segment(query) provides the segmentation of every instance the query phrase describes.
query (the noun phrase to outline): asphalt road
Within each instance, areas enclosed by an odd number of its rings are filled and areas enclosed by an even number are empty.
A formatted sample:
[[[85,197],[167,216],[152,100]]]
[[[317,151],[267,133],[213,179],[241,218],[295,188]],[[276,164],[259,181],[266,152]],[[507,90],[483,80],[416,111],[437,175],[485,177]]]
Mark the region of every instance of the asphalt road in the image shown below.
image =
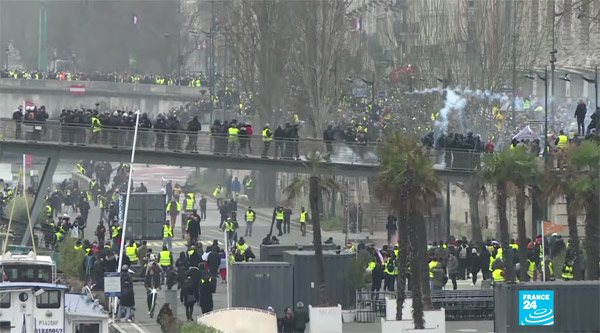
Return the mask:
[[[138,186],[140,182],[144,182],[150,192],[156,192],[160,191],[161,178],[176,180],[183,184],[189,174],[194,171],[193,168],[164,167],[136,165],[134,172],[134,186]],[[119,323],[124,332],[161,332],[155,318],[149,318],[146,302],[146,292],[142,282],[137,282],[134,287],[136,305],[135,324]],[[224,241],[224,235],[218,228],[220,217],[214,201],[209,199],[207,213],[207,220],[201,222],[202,233],[200,239],[205,247],[211,244],[216,239],[221,245]],[[244,237],[258,258],[260,245],[265,235],[270,231],[271,221],[258,213],[253,229],[253,237]],[[447,332],[491,332],[493,328],[492,322],[482,321],[478,322],[447,322]],[[312,240],[312,233],[307,233],[307,237],[302,237],[298,228],[292,224],[292,233],[278,237],[282,244],[295,245],[293,244],[308,245]],[[344,324],[344,332],[380,332],[380,322],[368,324],[358,323]],[[227,283],[218,283],[216,292],[213,296],[215,309],[227,308]],[[179,257],[179,252],[187,250],[185,240],[181,238],[181,220],[179,217],[174,232],[175,237],[172,251],[175,258]],[[161,250],[162,240],[149,240],[148,245],[155,253]],[[165,302],[165,291],[161,290],[158,294],[155,315]],[[324,237],[332,236],[337,244],[343,244],[344,237],[343,233],[325,233]],[[177,314],[179,319],[185,321],[185,309],[182,303],[177,303]],[[89,221],[97,221],[99,216],[98,208],[91,207]],[[468,281],[458,281],[458,289],[475,289]],[[243,235],[245,228],[243,221],[237,234]],[[238,216],[244,216],[245,209],[240,206],[238,210]],[[88,235],[92,233],[95,228],[95,223],[91,222]],[[200,308],[196,306],[195,315],[201,314]],[[210,194],[205,197],[210,198]]]

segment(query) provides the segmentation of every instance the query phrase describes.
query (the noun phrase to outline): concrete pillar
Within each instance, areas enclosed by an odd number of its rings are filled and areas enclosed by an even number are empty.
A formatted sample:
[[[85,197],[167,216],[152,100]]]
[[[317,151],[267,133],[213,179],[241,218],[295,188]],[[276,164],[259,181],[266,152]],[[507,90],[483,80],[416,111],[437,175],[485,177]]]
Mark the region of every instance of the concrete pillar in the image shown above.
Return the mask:
[[[60,159],[58,155],[56,156],[48,158],[44,171],[41,177],[37,193],[34,199],[31,210],[31,221],[34,227],[36,223],[45,201],[45,196],[48,188],[52,183],[52,179],[58,165]],[[29,242],[31,235],[30,230],[31,229],[27,228],[21,243],[22,246],[26,246]]]

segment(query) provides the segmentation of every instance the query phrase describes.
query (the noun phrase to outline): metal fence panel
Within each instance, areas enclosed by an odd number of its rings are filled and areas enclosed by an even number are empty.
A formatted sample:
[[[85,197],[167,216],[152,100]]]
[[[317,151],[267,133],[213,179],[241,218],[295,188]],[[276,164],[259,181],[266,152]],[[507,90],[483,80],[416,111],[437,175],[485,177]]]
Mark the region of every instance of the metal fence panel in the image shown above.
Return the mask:
[[[286,262],[242,262],[231,265],[231,277],[229,283],[232,283],[231,290],[231,305],[234,307],[246,307],[266,310],[268,306],[272,306],[278,315],[282,315],[285,307],[292,307],[293,297],[293,288],[292,265]]]
[[[495,316],[494,320],[495,332],[541,332],[541,326],[532,326],[521,325],[519,314],[523,306],[523,301],[519,297],[519,291],[554,291],[553,310],[553,325],[543,326],[543,332],[600,332],[600,321],[598,317],[600,310],[600,281],[557,281],[549,283],[528,283],[510,284],[504,283],[496,284],[494,288],[495,306]],[[539,308],[539,317],[545,309]]]
[[[335,305],[340,304],[345,309],[356,307],[356,294],[351,285],[347,277],[348,267],[349,263],[356,257],[352,254],[337,254],[332,251],[324,251],[323,255],[327,301],[329,305]],[[293,264],[294,298],[294,306],[298,301],[302,301],[305,306],[311,305],[315,306],[320,304],[317,280],[314,251],[288,251],[284,253],[284,260]]]
[[[165,195],[161,193],[131,193],[130,196],[127,230],[128,239],[161,239],[163,234],[162,231],[162,226],[166,220]],[[121,205],[125,206],[125,194],[122,195]],[[119,210],[124,212],[124,206]]]

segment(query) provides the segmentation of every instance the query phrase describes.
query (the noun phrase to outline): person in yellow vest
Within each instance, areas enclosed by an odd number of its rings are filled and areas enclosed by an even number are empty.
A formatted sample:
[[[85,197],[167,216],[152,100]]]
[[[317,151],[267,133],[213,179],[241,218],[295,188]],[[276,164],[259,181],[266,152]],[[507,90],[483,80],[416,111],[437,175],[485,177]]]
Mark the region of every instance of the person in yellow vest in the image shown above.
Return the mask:
[[[565,167],[566,167],[565,158],[565,151],[568,146],[569,142],[567,135],[565,135],[563,130],[560,130],[559,135],[555,141],[555,145],[557,148],[557,168],[561,169]]]
[[[283,235],[282,228],[281,229],[284,219],[284,208],[280,206],[279,206],[274,210],[273,219],[276,223],[276,227],[278,231],[278,236],[282,236]],[[271,227],[271,231],[272,231],[273,223],[272,223]]]
[[[195,193],[191,192],[187,192],[189,193],[186,193],[185,198],[183,202],[183,213],[181,214],[182,228],[182,235],[184,239],[185,237],[185,233],[182,226],[186,225],[190,215],[193,213],[195,204]]]
[[[218,184],[214,191],[213,192],[213,196],[214,196],[216,200],[217,208],[219,208],[223,205],[225,196],[225,191],[221,184]]]
[[[49,202],[48,201],[45,208],[46,210],[46,218],[47,222],[51,222],[53,217],[53,210]]]
[[[171,225],[169,220],[166,220],[164,225],[163,228],[163,237],[162,246],[165,247],[165,245],[170,252],[172,248],[173,231],[173,227]]]
[[[237,252],[243,256],[244,256],[247,248],[248,248],[248,244],[246,244],[244,238],[242,237],[241,236],[238,242],[237,242],[235,246],[236,246]]]
[[[245,215],[246,227],[245,233],[244,236],[247,237],[251,237],[252,235],[252,227],[254,223],[255,219],[255,213],[252,209],[252,207],[248,207],[248,208]]]
[[[236,231],[237,227],[236,223],[230,218],[226,218],[228,219],[225,222],[225,228],[227,236],[228,244],[227,246],[232,247],[237,241],[237,235]]]
[[[60,243],[64,240],[64,234],[59,230],[55,232],[54,239],[54,248],[56,252],[57,250],[58,252]]]
[[[270,145],[273,139],[273,133],[270,128],[270,124],[266,123],[264,128],[263,129],[262,133],[263,143],[264,145],[261,157],[263,158],[267,158],[270,147]]]
[[[230,155],[238,154],[239,150],[239,129],[237,126],[233,125],[228,129],[228,142],[229,147],[228,149]]]
[[[308,213],[306,212],[304,207],[301,207],[300,218],[299,223],[300,221],[300,230],[303,237],[306,236],[306,224],[308,221]]]
[[[442,290],[443,284],[443,277],[444,273],[442,265],[438,258],[433,258],[429,263],[429,273],[431,290]]]
[[[87,174],[86,173],[86,170],[83,164],[83,162],[79,161],[81,162],[78,162],[76,166],[77,168],[77,173],[83,175]]]
[[[181,209],[181,203],[177,202],[175,198],[173,198],[167,205],[166,209],[167,213],[167,214],[170,218],[170,222],[172,227],[174,227],[176,223],[176,218],[179,213],[180,213]]]
[[[83,250],[83,245],[81,240],[77,240],[76,244],[74,245],[74,249],[77,250]]]
[[[495,283],[501,283],[506,281],[505,277],[505,273],[503,269],[499,267],[495,267],[497,268],[492,271],[492,276],[494,284]]]
[[[97,111],[94,111],[94,114],[91,121],[92,129],[92,134],[90,143],[94,144],[99,143],[100,138],[101,136],[102,126],[101,121],[97,116]]]
[[[137,252],[138,247],[134,240],[130,240],[129,243],[129,244],[126,248],[126,254],[132,264],[136,263],[138,261]]]
[[[398,273],[398,269],[395,256],[391,255],[386,258],[384,257],[385,262],[384,267],[385,278],[384,279],[384,291],[395,291],[395,284]]]
[[[527,275],[529,279],[529,281],[535,281],[536,266],[535,261],[530,258],[527,260],[528,266]]]
[[[569,260],[563,265],[562,274],[562,279],[566,281],[570,281],[574,279],[573,268],[573,262],[570,260]]]
[[[161,280],[161,284],[164,283],[164,279],[168,275],[173,263],[172,253],[168,250],[166,246],[163,246],[162,251],[159,253],[158,260],[159,265],[162,269]]]

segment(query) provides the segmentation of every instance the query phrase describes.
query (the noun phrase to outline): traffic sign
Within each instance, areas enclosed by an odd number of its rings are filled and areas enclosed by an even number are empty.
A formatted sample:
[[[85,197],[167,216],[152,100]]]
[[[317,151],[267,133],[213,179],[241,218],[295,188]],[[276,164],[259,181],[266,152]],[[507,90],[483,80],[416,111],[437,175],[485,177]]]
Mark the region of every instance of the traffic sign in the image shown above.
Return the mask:
[[[554,325],[554,291],[550,290],[519,290],[519,326],[549,326]]]
[[[104,272],[104,291],[106,297],[116,297],[121,296],[121,290],[120,273],[116,272]]]

